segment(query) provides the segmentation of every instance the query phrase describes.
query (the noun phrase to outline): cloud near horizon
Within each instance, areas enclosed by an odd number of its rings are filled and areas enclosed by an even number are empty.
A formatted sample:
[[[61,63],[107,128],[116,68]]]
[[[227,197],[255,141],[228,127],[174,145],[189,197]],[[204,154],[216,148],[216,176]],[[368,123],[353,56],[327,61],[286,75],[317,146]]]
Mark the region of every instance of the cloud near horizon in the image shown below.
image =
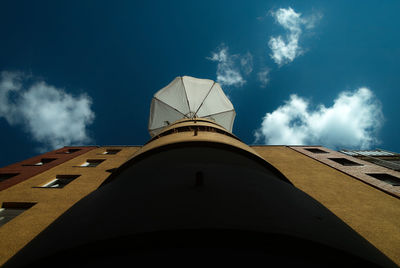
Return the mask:
[[[211,57],[207,57],[207,59],[218,63],[217,66],[217,82],[221,84],[221,86],[227,86],[242,87],[246,82],[243,75],[249,75],[253,70],[253,59],[252,55],[248,52],[244,55],[237,54],[231,55],[227,46],[221,45],[216,52],[212,52]]]
[[[272,145],[322,145],[333,149],[342,148],[350,148],[367,149],[376,144],[380,144],[377,138],[377,133],[383,124],[383,115],[380,103],[376,98],[370,89],[364,87],[352,92],[346,91],[339,94],[331,107],[319,106],[315,110],[310,109],[310,105],[308,101],[296,95],[291,95],[289,100],[272,112],[266,114],[262,121],[261,127],[255,131],[256,142],[261,142]]]
[[[88,135],[87,130],[87,126],[93,122],[95,115],[91,108],[92,100],[85,94],[75,97],[67,93],[63,90],[50,85],[43,81],[32,81],[31,77],[19,72],[14,72],[2,71],[0,77],[0,117],[2,117],[12,126],[19,125],[23,126],[24,130],[31,135],[32,139],[41,144],[39,150],[44,151],[70,145],[84,144],[92,140]]]
[[[302,17],[302,13],[297,13],[290,7],[286,9],[281,8],[276,11],[271,13],[277,23],[283,27],[287,32],[285,38],[280,35],[276,37],[270,37],[268,44],[272,52],[270,56],[274,61],[274,62],[280,66],[292,62],[295,58],[303,53],[303,49],[300,47],[299,42],[300,37],[304,29],[309,30],[313,28],[318,20],[322,17],[321,14],[314,14],[308,17]]]

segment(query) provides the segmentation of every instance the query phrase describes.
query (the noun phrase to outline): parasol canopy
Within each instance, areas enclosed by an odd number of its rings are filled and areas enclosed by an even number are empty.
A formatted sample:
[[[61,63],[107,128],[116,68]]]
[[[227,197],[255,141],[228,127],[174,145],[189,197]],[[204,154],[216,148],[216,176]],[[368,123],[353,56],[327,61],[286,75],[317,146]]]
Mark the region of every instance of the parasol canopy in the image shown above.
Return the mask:
[[[151,136],[155,136],[165,127],[178,120],[186,118],[190,119],[199,118],[205,118],[213,120],[231,133],[235,116],[235,111],[232,104],[224,93],[220,85],[212,80],[195,78],[187,76],[175,78],[171,83],[157,92],[152,98],[149,122],[149,131]]]

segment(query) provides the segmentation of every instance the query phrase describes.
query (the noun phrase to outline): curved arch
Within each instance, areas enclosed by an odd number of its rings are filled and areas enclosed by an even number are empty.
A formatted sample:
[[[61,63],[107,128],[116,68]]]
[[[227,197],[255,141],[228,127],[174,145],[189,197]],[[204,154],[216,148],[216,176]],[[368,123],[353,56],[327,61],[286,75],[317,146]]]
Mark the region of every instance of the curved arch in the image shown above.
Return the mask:
[[[175,148],[190,147],[205,147],[218,148],[231,151],[245,156],[251,159],[273,173],[281,180],[289,184],[293,185],[279,170],[265,160],[259,156],[243,149],[235,146],[231,146],[223,143],[202,141],[189,141],[185,142],[180,142],[169,144],[163,145],[150,150],[144,152],[132,158],[126,162],[117,169],[113,171],[111,175],[101,184],[99,188],[109,183],[117,178],[121,172],[133,165],[151,156],[160,152]]]

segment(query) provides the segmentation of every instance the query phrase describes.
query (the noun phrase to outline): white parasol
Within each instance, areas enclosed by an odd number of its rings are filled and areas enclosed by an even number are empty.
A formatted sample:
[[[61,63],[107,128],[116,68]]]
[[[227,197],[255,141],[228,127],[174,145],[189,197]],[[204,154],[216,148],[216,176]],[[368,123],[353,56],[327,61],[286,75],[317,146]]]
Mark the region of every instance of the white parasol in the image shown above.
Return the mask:
[[[151,108],[149,122],[149,131],[151,136],[155,136],[165,127],[180,119],[187,118],[205,118],[213,120],[231,133],[235,116],[235,111],[232,104],[226,96],[219,84],[211,80],[205,79],[200,79],[187,76],[175,78],[171,83],[157,92],[154,96],[151,103]]]

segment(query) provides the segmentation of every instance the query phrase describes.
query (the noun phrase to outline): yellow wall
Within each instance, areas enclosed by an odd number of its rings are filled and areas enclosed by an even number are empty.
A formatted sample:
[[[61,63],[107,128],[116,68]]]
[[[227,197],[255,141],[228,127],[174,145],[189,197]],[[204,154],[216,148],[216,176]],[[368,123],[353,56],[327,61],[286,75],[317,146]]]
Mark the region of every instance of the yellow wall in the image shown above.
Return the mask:
[[[400,199],[391,196],[341,172],[325,165],[304,155],[284,146],[251,146],[255,151],[271,164],[281,171],[294,185],[318,201],[330,210],[371,243],[400,266]]]
[[[120,147],[115,146],[109,147],[97,148],[68,161],[7,189],[0,192],[0,203],[7,202],[32,202],[37,204],[12,220],[0,227],[0,266],[11,257],[69,208],[81,199],[99,187],[104,180],[111,174],[105,170],[118,167],[133,155],[140,147]],[[32,188],[41,185],[55,178],[56,176],[61,174],[82,175],[62,188]],[[86,159],[107,159],[96,167],[76,167],[85,162]],[[105,148],[120,149],[122,150],[115,155],[104,155]]]

